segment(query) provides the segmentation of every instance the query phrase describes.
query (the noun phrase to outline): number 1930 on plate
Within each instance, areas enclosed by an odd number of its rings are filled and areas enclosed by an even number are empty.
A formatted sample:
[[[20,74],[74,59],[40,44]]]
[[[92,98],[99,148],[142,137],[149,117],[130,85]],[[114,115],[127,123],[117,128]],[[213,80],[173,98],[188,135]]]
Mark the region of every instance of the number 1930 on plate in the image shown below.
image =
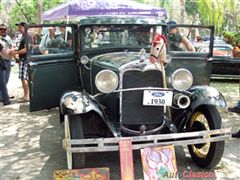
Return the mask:
[[[172,101],[173,93],[172,91],[156,91],[148,90],[144,90],[143,97],[143,105],[148,106],[170,106],[172,105]]]

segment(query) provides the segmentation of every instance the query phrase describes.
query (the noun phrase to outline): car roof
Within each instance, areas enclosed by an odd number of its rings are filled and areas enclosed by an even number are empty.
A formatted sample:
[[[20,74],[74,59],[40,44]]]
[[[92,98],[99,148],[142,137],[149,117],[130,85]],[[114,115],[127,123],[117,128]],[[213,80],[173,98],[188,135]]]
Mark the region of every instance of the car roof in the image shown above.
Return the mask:
[[[160,19],[157,17],[151,17],[133,16],[95,16],[93,17],[87,17],[83,19],[80,20],[80,25],[95,25],[99,24],[100,25],[117,24],[134,25],[132,24],[139,25],[157,25],[161,24],[162,25],[166,25],[164,21],[165,20]]]

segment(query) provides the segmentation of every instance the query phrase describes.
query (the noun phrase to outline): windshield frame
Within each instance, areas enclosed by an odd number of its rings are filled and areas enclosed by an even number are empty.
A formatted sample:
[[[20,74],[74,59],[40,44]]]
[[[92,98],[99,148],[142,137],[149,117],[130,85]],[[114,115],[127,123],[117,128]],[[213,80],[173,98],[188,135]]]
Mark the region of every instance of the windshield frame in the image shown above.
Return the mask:
[[[150,43],[146,46],[147,45],[125,45],[117,46],[105,47],[91,48],[87,49],[83,46],[85,46],[85,39],[84,41],[85,33],[85,28],[89,27],[100,26],[108,27],[112,26],[117,27],[124,27],[127,29],[129,29],[129,27],[133,27],[146,28],[153,29],[152,36],[151,33],[149,37],[152,41],[154,35],[156,32],[156,28],[159,27],[161,28],[161,33],[165,35],[166,35],[167,31],[167,26],[164,24],[143,24],[145,25],[139,24],[105,24],[101,25],[97,24],[94,24],[90,25],[83,25],[79,27],[80,37],[80,50],[82,54],[86,54],[87,53],[101,50],[103,51],[107,49],[109,49],[109,51],[116,50],[118,51],[118,49],[120,50],[122,49],[130,51],[138,51],[143,48],[147,50],[148,51],[150,51],[151,47],[151,41],[147,42]]]

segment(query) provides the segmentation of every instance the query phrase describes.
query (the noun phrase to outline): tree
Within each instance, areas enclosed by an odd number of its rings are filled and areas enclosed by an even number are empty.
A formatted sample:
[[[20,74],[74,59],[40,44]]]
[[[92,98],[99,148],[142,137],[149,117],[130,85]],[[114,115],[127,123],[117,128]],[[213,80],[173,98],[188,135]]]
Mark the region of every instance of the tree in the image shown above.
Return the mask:
[[[20,21],[24,21],[30,24],[36,24],[41,22],[41,15],[42,11],[48,10],[48,9],[60,4],[64,2],[64,0],[50,0],[52,1],[44,0],[21,0],[15,0],[16,2],[16,3],[12,8],[9,14],[10,16],[11,21],[8,24],[11,26],[9,27],[15,28],[15,23]]]
[[[166,0],[159,0],[159,5],[161,8],[165,8],[168,14],[169,14],[168,17],[170,19],[172,19],[173,13],[173,8],[172,10],[171,5],[172,1]]]
[[[238,24],[240,18],[239,14],[240,8],[239,9],[240,3],[240,1],[238,0],[225,0],[224,2],[225,12],[223,28],[223,30],[235,31],[239,31]]]
[[[43,6],[42,0],[38,0],[37,3],[37,5],[38,9],[37,7],[38,11],[38,22],[36,22],[40,24],[41,22],[41,18],[42,14]]]
[[[180,10],[181,8],[180,14],[181,18],[180,19],[180,23],[183,24],[184,22],[184,15],[185,11],[184,0],[180,0]]]
[[[216,26],[216,30],[217,32],[221,31],[222,23],[223,25],[224,13],[224,1],[212,0],[198,0],[198,5],[199,9],[200,19],[203,24],[211,25],[215,25]]]
[[[198,17],[199,17],[198,2],[195,0],[185,0],[185,10],[187,15],[190,20],[191,18],[192,24],[197,21]]]

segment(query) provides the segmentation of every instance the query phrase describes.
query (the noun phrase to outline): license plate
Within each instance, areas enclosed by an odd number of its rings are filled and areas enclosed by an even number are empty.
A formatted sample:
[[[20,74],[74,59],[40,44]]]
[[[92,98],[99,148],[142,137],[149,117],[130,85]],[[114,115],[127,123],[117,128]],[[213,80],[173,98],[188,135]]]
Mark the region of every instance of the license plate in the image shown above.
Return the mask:
[[[172,91],[159,91],[145,90],[143,96],[143,105],[148,106],[170,106],[172,105],[172,101],[173,93]]]

